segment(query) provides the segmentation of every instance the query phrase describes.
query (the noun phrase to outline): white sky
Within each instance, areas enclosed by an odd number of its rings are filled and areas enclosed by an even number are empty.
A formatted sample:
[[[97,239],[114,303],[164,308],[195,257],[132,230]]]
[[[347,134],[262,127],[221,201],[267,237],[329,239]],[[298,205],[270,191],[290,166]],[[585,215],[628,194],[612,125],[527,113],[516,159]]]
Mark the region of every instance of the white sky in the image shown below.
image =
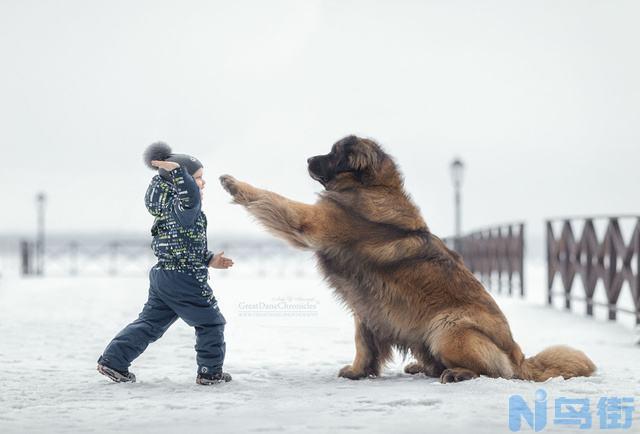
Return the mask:
[[[143,206],[143,196],[152,173],[141,162],[141,151],[154,140],[166,140],[177,152],[194,154],[204,162],[209,183],[205,203],[211,233],[262,233],[240,207],[232,207],[215,179],[224,172],[299,200],[312,201],[319,188],[306,174],[306,157],[327,152],[334,141],[352,132],[379,140],[403,167],[407,185],[433,231],[443,236],[453,232],[452,190],[448,165],[459,154],[467,163],[464,186],[464,229],[513,220],[528,220],[533,232],[541,232],[544,216],[604,213],[640,213],[638,198],[640,151],[640,2],[628,1],[322,1],[46,1],[4,0],[0,3],[0,117],[2,124],[0,187],[2,202],[0,233],[31,232],[35,226],[34,195],[41,189],[49,194],[47,223],[51,231],[148,232],[152,221]]]

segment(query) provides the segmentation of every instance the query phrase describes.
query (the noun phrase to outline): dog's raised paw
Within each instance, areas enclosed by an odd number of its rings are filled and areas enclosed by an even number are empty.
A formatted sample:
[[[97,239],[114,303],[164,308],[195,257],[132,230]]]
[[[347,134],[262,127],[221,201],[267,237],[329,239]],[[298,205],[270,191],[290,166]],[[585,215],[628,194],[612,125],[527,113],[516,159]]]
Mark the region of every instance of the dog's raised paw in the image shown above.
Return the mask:
[[[220,182],[223,188],[230,194],[234,196],[238,194],[237,180],[232,176],[230,175],[223,175],[219,177]]]

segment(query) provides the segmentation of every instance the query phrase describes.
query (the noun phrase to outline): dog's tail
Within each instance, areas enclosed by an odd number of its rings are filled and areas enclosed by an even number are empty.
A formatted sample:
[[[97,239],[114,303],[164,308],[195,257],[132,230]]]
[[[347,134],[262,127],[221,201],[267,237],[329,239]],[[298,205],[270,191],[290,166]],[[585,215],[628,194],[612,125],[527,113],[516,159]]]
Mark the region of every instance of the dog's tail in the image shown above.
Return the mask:
[[[553,346],[544,350],[535,356],[525,359],[516,370],[516,376],[521,379],[542,382],[553,377],[562,377],[565,379],[581,376],[591,376],[596,370],[596,366],[582,351],[571,348],[567,346]]]

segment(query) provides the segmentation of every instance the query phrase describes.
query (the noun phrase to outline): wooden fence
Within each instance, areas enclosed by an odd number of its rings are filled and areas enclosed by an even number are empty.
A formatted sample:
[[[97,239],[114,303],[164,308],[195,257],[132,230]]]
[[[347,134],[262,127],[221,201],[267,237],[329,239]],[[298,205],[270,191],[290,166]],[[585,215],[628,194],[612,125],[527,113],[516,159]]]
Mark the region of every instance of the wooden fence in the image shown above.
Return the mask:
[[[482,230],[476,231],[459,238],[447,238],[447,243],[462,256],[467,267],[478,276],[488,289],[500,293],[505,290],[511,295],[515,289],[523,297],[525,293],[524,271],[525,243],[524,239],[525,227],[524,223],[515,223],[492,227]]]
[[[554,295],[563,295],[566,309],[571,309],[572,300],[586,301],[586,314],[592,316],[594,305],[607,307],[609,320],[615,320],[618,312],[625,312],[635,315],[636,323],[640,325],[640,216],[615,216],[613,217],[585,217],[569,219],[554,219],[546,221],[547,235],[548,288],[548,303],[552,304]],[[635,309],[627,309],[618,305],[621,291],[625,282],[629,284]],[[598,281],[602,282],[606,293],[607,303],[594,302],[594,295]],[[621,227],[621,220],[625,220],[633,226],[629,241],[625,242]],[[572,293],[576,276],[580,277],[584,291],[584,296],[578,296]],[[595,224],[596,220],[605,220],[606,228],[602,237],[598,237]],[[558,274],[562,284],[562,292],[553,292],[553,281]],[[575,236],[574,229],[578,224],[582,224],[582,230],[579,237]],[[561,229],[557,237],[553,227],[555,222],[560,222]]]

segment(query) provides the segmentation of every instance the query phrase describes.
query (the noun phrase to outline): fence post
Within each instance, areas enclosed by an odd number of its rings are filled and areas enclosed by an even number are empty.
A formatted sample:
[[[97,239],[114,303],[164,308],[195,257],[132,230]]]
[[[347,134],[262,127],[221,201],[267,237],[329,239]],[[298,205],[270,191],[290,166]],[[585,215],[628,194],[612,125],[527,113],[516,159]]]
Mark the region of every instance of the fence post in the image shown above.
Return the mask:
[[[518,251],[520,252],[519,259],[519,267],[520,289],[520,294],[523,298],[525,294],[525,280],[524,261],[526,244],[525,243],[525,224],[521,222],[519,230],[520,234],[519,235],[519,247]]]
[[[496,241],[494,254],[495,258],[495,266],[498,270],[498,294],[502,294],[502,256],[501,252],[502,248],[502,227],[499,227],[496,236]]]
[[[32,258],[30,244],[27,240],[22,240],[20,243],[21,272],[22,276],[27,276],[31,274],[32,266]]]
[[[640,326],[640,216],[636,221],[635,234],[635,238],[632,242],[634,246],[634,250],[636,257],[636,274],[630,284],[632,292],[635,296],[634,302],[634,306],[636,311],[636,325]]]
[[[587,290],[586,299],[586,312],[587,316],[593,316],[593,292],[591,287],[594,271],[593,260],[594,252],[591,247],[587,244],[586,248],[585,261],[586,263],[584,269],[587,277],[584,285]],[[593,219],[586,219],[583,231],[582,243],[589,243],[587,236],[593,235],[596,239],[595,245],[597,245],[597,239]],[[582,254],[580,251],[578,262],[582,262]],[[580,250],[585,249],[582,245]],[[596,277],[596,284],[597,282],[597,275]]]
[[[571,292],[575,275],[573,274],[569,274],[573,272],[573,267],[571,263],[572,245],[569,241],[574,240],[572,225],[570,221],[565,221],[560,236],[560,243],[564,248],[564,252],[561,252],[562,256],[562,261],[560,265],[561,275],[564,287],[565,305],[565,309],[570,311],[572,298]]]
[[[547,305],[553,305],[553,293],[552,295],[553,282],[555,275],[555,261],[553,257],[554,246],[555,238],[553,232],[552,222],[548,220],[546,223],[546,236],[547,264]]]
[[[46,194],[43,192],[39,192],[36,197],[37,207],[37,218],[38,224],[36,242],[36,274],[41,276],[44,274],[45,262],[45,216]]]
[[[617,225],[617,219],[610,219],[607,226],[604,243],[604,252],[605,258],[608,253],[609,262],[604,274],[606,277],[604,281],[605,290],[607,298],[608,320],[616,320],[616,306],[611,302],[614,296],[613,291],[614,282],[617,271],[617,252],[613,237],[614,232]]]

